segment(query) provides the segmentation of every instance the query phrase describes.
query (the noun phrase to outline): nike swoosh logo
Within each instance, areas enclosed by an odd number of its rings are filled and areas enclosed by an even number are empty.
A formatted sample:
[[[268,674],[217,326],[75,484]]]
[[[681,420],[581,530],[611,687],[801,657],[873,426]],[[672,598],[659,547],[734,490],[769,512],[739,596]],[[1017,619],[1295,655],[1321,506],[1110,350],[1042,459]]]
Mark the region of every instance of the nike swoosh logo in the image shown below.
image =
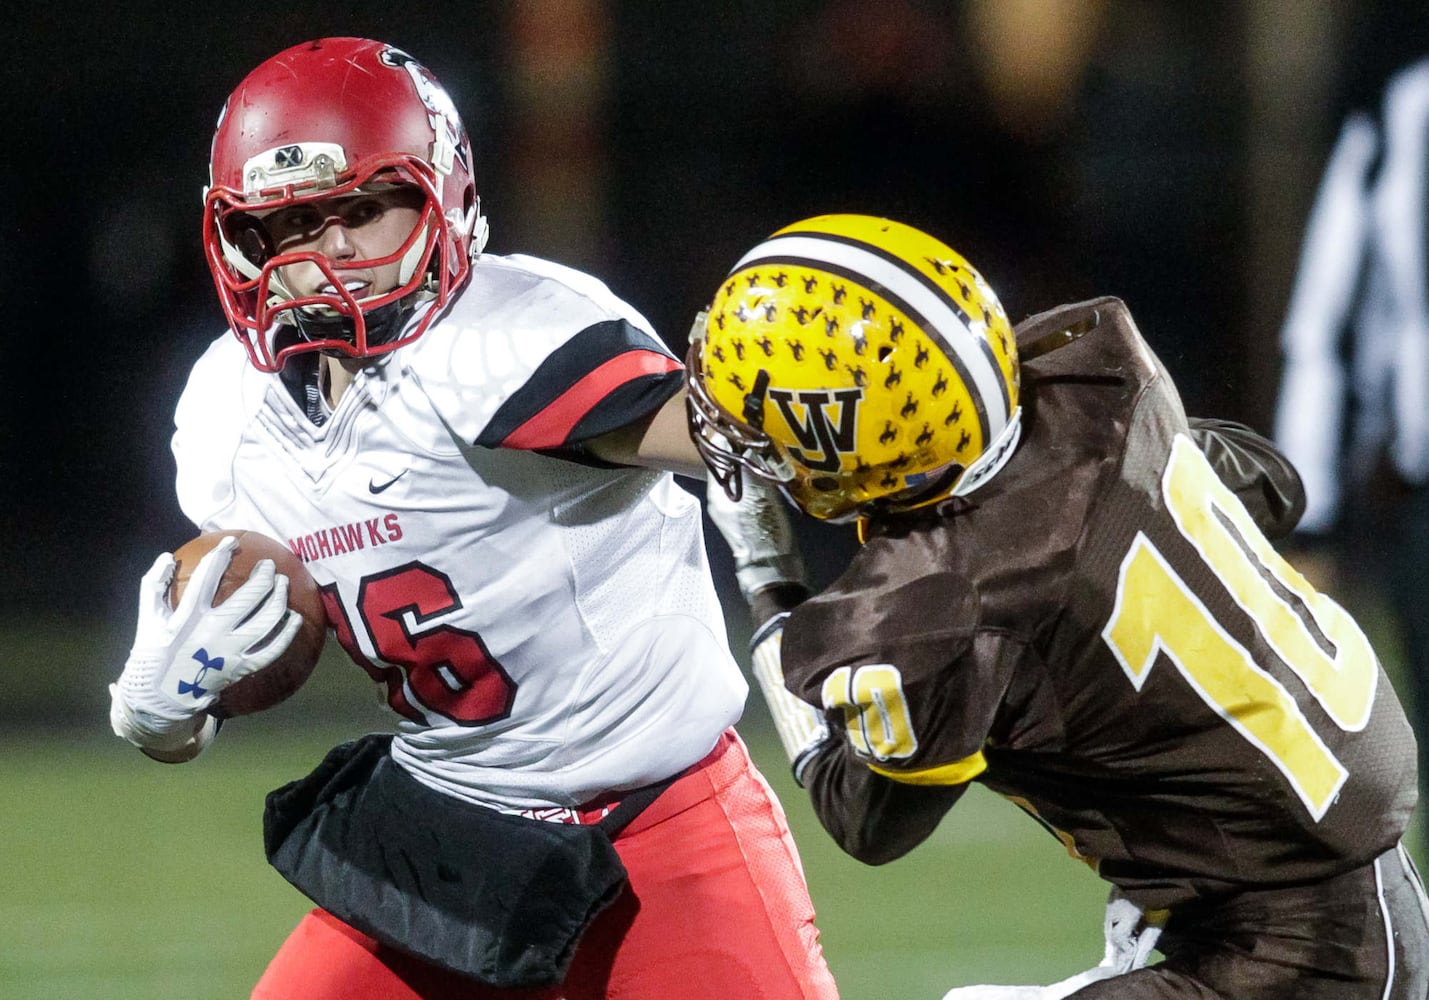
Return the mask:
[[[409,470],[405,469],[384,483],[379,484],[370,478],[369,483],[369,490],[373,495],[382,493],[393,485],[404,476]]]

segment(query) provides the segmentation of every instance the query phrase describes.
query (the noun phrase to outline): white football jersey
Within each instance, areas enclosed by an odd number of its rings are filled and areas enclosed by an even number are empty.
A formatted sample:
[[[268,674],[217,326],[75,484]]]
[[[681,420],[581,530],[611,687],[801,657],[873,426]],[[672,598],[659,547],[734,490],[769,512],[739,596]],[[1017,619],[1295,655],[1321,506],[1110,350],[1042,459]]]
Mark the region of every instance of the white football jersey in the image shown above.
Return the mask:
[[[705,556],[699,504],[665,472],[584,464],[551,454],[647,415],[675,392],[681,367],[639,314],[591,276],[534,258],[481,256],[468,288],[420,339],[364,367],[321,427],[312,422],[278,377],[255,370],[231,334],[213,343],[195,366],[177,409],[174,441],[180,505],[201,530],[251,529],[280,539],[301,556],[326,595],[330,619],[343,646],[386,689],[388,704],[401,715],[393,756],[422,781],[449,794],[509,810],[581,805],[599,794],[653,782],[698,761],[741,713],[747,685],[730,652]]]

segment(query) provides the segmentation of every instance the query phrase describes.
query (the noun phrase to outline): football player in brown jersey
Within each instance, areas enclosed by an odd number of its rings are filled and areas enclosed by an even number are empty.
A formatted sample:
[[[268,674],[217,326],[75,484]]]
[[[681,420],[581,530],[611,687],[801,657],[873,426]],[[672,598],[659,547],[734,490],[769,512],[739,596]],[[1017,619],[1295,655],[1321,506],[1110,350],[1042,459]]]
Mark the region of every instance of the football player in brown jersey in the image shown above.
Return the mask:
[[[1173,382],[1115,297],[1059,307],[1012,327],[993,290],[970,264],[934,237],[889,220],[837,214],[802,221],[776,232],[740,259],[693,332],[687,370],[692,433],[712,473],[712,514],[730,541],[756,623],[753,661],[796,771],[826,829],[846,852],[872,865],[899,858],[925,839],[974,780],[1018,803],[1110,883],[1121,935],[1100,969],[1034,995],[1092,997],[1411,998],[1429,994],[1429,925],[1423,888],[1400,844],[1415,800],[1415,741],[1394,691],[1357,622],[1286,562],[1268,540],[1290,531],[1304,506],[1299,476],[1267,441],[1236,423],[1187,419]],[[856,523],[863,543],[845,571],[820,594],[807,595],[787,528],[768,504],[771,486],[809,516]],[[949,996],[1030,996],[977,986]],[[1141,968],[1153,940],[1164,960]]]

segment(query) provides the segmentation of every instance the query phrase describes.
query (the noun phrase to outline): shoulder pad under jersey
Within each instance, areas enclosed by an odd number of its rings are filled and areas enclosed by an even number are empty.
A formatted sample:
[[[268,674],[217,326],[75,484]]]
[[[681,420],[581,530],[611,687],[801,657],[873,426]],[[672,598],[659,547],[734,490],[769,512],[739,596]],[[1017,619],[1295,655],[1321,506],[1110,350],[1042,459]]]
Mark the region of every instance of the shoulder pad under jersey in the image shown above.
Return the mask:
[[[240,343],[228,332],[211,343],[194,365],[176,408],[171,445],[177,466],[176,491],[181,510],[196,525],[202,528],[232,500],[232,462],[244,428],[261,403],[271,377],[257,371],[250,363]]]
[[[576,427],[586,418],[590,433],[621,425],[620,412],[641,413],[647,404],[639,390],[653,382],[664,386],[682,366],[643,316],[592,276],[552,262],[524,256],[498,257],[484,255],[474,268],[471,283],[448,312],[408,349],[402,362],[453,432],[468,443],[531,449],[558,447],[581,436]],[[617,392],[630,400],[606,420],[592,414]]]

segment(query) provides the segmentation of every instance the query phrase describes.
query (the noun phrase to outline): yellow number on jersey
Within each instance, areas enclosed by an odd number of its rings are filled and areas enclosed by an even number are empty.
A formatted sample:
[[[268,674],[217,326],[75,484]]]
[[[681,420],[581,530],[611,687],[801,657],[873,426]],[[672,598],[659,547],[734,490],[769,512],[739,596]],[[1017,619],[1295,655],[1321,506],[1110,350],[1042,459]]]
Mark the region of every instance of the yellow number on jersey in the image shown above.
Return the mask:
[[[1325,814],[1346,777],[1345,769],[1319,737],[1289,692],[1229,635],[1145,535],[1139,532],[1121,565],[1115,608],[1102,635],[1139,691],[1158,653],[1163,651],[1197,694],[1275,764],[1317,821]],[[1176,525],[1239,606],[1252,618],[1265,640],[1342,730],[1358,731],[1368,720],[1379,675],[1374,655],[1358,624],[1335,603],[1317,592],[1273,550],[1234,494],[1222,483],[1198,448],[1188,438],[1177,436],[1162,481],[1162,492]],[[1306,614],[1335,652],[1326,652],[1309,629]],[[1295,607],[1270,584],[1275,579],[1300,605]]]
[[[891,664],[862,665],[856,669],[846,666],[838,668],[826,678],[822,687],[822,702],[827,710],[842,710],[846,722],[848,737],[856,750],[877,760],[885,760],[910,757],[916,750],[918,743],[913,730],[899,670]]]

